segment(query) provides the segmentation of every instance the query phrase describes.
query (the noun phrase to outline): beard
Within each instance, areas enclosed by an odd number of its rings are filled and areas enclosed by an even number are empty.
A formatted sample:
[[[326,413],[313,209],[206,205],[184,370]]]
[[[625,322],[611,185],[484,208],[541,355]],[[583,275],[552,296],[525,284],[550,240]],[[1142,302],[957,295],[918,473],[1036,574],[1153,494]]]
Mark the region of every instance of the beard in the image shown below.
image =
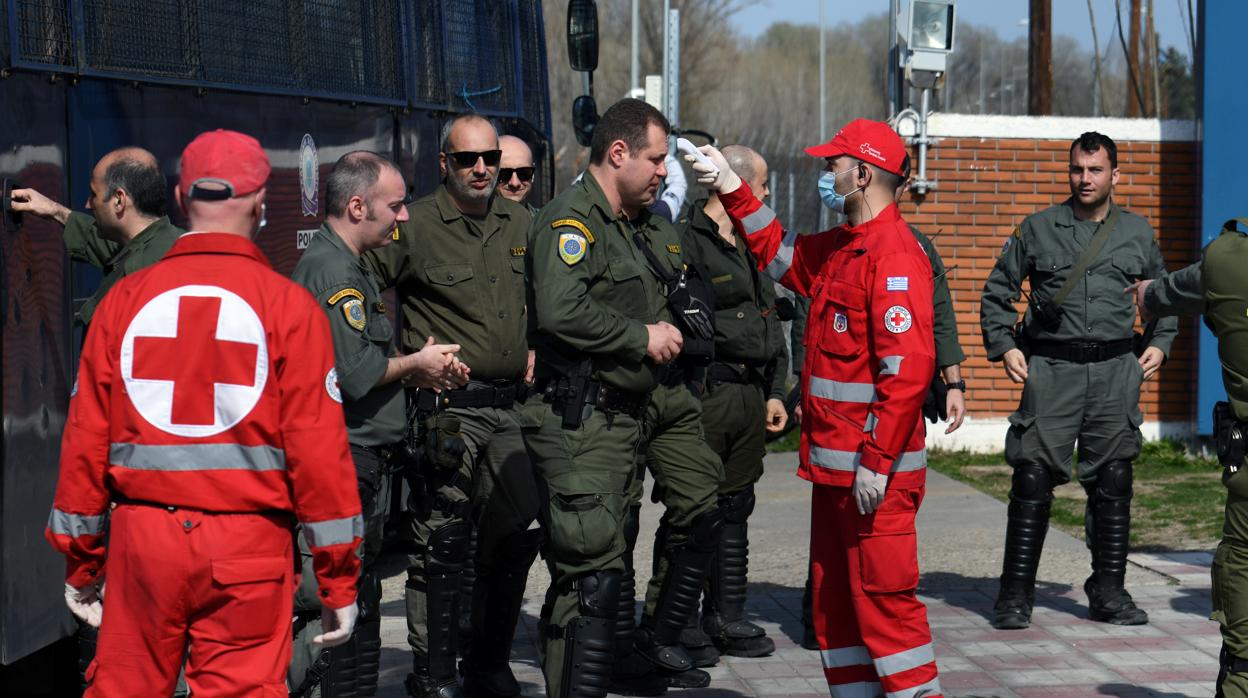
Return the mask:
[[[494,182],[490,181],[490,185],[480,190],[472,188],[470,184],[471,180],[467,181],[452,175],[445,178],[446,185],[453,198],[464,201],[470,201],[475,202],[487,200],[494,193]]]

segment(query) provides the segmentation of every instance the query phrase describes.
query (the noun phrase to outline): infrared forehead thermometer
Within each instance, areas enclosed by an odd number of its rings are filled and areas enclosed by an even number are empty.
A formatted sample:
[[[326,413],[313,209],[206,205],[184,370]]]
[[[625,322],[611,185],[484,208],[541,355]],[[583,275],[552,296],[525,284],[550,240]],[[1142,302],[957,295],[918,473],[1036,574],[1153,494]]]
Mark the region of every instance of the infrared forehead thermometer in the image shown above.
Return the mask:
[[[701,163],[711,168],[712,173],[718,172],[719,168],[708,158],[690,141],[682,137],[678,137],[676,141],[676,148],[682,153],[693,156],[697,162]]]

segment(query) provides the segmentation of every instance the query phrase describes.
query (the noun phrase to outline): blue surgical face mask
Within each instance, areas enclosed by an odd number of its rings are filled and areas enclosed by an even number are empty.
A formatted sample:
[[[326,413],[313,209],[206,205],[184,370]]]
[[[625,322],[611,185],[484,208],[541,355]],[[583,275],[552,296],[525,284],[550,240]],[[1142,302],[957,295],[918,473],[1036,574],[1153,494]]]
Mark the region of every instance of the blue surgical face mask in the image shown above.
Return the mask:
[[[823,203],[832,211],[840,213],[844,212],[844,208],[847,196],[859,191],[861,187],[844,194],[838,193],[835,188],[836,179],[841,175],[855,170],[857,165],[841,172],[823,172],[818,181],[818,190]]]

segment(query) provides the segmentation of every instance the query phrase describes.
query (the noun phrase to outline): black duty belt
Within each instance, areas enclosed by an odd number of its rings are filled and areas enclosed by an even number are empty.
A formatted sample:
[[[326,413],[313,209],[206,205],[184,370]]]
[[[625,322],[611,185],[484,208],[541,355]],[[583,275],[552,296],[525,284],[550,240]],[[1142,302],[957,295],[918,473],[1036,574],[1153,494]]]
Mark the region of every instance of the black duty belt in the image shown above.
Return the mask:
[[[708,368],[708,383],[714,384],[719,383],[749,384],[761,381],[761,375],[746,364],[734,363],[714,362]]]
[[[1133,344],[1132,339],[1129,338],[1110,342],[1093,342],[1085,343],[1033,340],[1030,346],[1031,355],[1079,363],[1092,363],[1106,361],[1132,352]]]
[[[607,413],[622,413],[638,420],[642,419],[651,394],[629,392],[591,380],[587,393],[593,397],[588,400],[595,408]],[[582,406],[569,404],[559,396],[569,391],[560,389],[560,384],[565,382],[565,378],[550,381],[539,389],[545,401],[551,404],[555,414],[562,416],[565,408],[580,410]]]
[[[450,408],[509,408],[527,396],[527,385],[517,379],[508,381],[471,382],[465,387],[452,390],[445,390],[439,393],[432,390],[420,389],[417,393],[416,403],[418,411],[427,412]]]
[[[685,383],[687,376],[684,368],[674,364],[666,364],[659,367],[657,379],[659,383],[664,386],[671,387],[679,386]]]

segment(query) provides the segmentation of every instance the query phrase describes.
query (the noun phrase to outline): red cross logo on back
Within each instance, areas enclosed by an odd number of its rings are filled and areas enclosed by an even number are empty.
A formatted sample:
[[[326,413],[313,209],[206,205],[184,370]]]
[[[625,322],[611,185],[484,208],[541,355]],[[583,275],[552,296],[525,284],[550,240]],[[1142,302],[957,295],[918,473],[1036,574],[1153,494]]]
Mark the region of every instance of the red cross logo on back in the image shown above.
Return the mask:
[[[132,319],[123,340],[121,356],[122,374],[131,402],[144,419],[161,430],[183,436],[207,436],[227,430],[248,414],[258,401],[268,376],[268,357],[264,329],[256,312],[239,296],[216,286],[185,286],[165,292],[148,301]]]

